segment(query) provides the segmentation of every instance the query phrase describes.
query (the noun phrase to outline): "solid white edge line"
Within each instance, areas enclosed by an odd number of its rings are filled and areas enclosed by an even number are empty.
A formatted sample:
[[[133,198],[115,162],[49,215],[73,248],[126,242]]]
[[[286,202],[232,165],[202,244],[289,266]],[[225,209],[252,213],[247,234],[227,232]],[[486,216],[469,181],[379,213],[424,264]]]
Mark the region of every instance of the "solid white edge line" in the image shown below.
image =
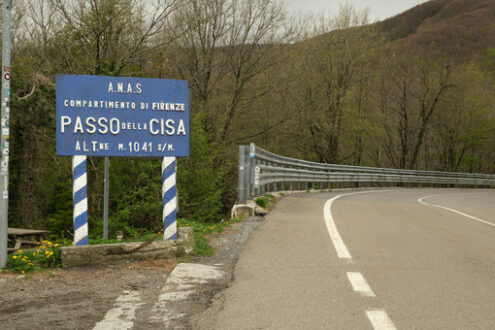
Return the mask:
[[[429,195],[431,196],[426,196],[419,199],[418,198],[418,202],[424,205],[429,206],[435,207],[449,211],[460,215],[479,222],[490,226],[495,227],[495,224],[491,222],[478,218],[460,211],[440,205],[427,203],[428,202],[424,202],[424,199],[432,197],[442,196],[446,196],[444,195]]]
[[[331,206],[334,200],[340,197],[342,195],[339,195],[331,199],[326,202],[324,208],[324,215],[325,221],[329,235],[339,258],[348,259],[352,258],[348,250],[337,229],[333,218],[331,212]]]
[[[381,309],[377,309],[379,310],[370,310],[366,311],[366,314],[372,325],[375,330],[395,330],[396,328],[394,324],[385,310]]]
[[[366,297],[375,297],[375,294],[362,274],[358,272],[347,272],[347,276],[350,283],[353,288],[354,291]]]
[[[339,258],[352,260],[352,258],[344,242],[339,233],[334,220],[332,216],[331,209],[333,202],[338,199],[344,196],[354,195],[358,194],[373,193],[383,192],[398,191],[395,189],[393,190],[382,190],[362,191],[350,193],[342,194],[336,196],[326,201],[323,212],[325,221],[329,235]]]

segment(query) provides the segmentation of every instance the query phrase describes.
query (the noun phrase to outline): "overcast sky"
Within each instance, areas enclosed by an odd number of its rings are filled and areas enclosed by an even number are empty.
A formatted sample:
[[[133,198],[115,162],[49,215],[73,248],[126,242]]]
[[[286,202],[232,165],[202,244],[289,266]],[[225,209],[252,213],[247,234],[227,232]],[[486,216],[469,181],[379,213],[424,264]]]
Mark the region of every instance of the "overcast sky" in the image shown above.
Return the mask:
[[[285,0],[289,10],[295,13],[301,12],[303,14],[310,12],[314,14],[323,13],[337,13],[341,2],[343,3],[347,2],[353,5],[358,9],[363,9],[367,6],[370,10],[370,17],[372,21],[378,20],[382,20],[400,13],[421,3],[427,2],[429,0],[349,0],[345,1],[335,0]]]

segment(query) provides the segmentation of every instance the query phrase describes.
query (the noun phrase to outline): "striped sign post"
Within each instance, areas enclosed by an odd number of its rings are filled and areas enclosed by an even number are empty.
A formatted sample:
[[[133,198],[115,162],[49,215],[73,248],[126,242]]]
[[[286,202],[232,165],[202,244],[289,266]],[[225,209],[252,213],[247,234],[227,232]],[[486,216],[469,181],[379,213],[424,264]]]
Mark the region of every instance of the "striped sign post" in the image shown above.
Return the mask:
[[[177,240],[177,224],[176,220],[177,212],[177,200],[176,177],[176,157],[163,157],[162,164],[162,187],[163,209],[163,218],[164,240]]]
[[[87,194],[87,175],[86,156],[73,156],[73,202],[74,206],[73,215],[74,241],[74,246],[88,245],[88,217]]]

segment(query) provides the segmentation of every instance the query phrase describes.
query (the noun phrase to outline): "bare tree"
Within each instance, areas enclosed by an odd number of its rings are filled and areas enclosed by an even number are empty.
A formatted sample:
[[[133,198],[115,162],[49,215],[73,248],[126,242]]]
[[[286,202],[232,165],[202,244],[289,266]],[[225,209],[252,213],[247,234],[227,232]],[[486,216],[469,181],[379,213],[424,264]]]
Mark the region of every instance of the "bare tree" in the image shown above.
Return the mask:
[[[257,98],[265,94],[266,90],[256,88],[252,82],[274,64],[282,59],[273,56],[273,45],[284,41],[287,34],[281,33],[284,16],[283,7],[273,0],[192,0],[183,6],[175,15],[168,30],[180,34],[171,55],[175,63],[175,68],[181,77],[188,79],[191,83],[195,94],[195,108],[197,113],[202,115],[206,129],[214,139],[215,135],[220,140],[225,140],[241,109],[252,103]]]
[[[312,28],[314,37],[305,42],[304,56],[301,62],[301,71],[300,75],[304,77],[304,83],[301,87],[302,96],[299,101],[303,110],[301,123],[306,127],[310,134],[312,148],[320,162],[336,163],[341,161],[340,146],[345,105],[347,101],[347,95],[351,87],[351,82],[359,65],[363,61],[368,38],[365,28],[357,29],[352,27],[368,24],[368,12],[355,10],[351,5],[341,6],[339,14],[332,18],[321,17]]]
[[[119,75],[131,66],[141,67],[140,59],[149,51],[150,43],[159,32],[161,32],[167,18],[176,8],[177,0],[156,1],[154,5],[145,6],[143,2],[134,0],[47,0],[49,8],[56,11],[59,26],[54,32],[54,38],[52,45],[58,48],[60,60],[69,71],[82,73]],[[43,30],[43,23],[37,23],[39,27]],[[37,22],[41,22],[38,18],[33,20]],[[38,14],[43,13],[38,10]]]

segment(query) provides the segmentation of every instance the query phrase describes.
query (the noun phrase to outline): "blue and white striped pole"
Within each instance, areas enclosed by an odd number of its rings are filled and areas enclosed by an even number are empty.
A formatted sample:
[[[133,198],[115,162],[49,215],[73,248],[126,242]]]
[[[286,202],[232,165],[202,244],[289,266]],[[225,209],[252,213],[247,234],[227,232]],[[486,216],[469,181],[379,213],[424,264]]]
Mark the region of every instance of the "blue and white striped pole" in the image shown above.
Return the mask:
[[[163,218],[164,240],[177,240],[177,224],[176,220],[177,214],[177,200],[176,177],[176,157],[164,157],[162,163],[162,187],[163,209]]]
[[[74,241],[74,246],[88,245],[88,217],[87,194],[87,175],[86,156],[73,156],[73,202],[74,206],[73,215]]]

